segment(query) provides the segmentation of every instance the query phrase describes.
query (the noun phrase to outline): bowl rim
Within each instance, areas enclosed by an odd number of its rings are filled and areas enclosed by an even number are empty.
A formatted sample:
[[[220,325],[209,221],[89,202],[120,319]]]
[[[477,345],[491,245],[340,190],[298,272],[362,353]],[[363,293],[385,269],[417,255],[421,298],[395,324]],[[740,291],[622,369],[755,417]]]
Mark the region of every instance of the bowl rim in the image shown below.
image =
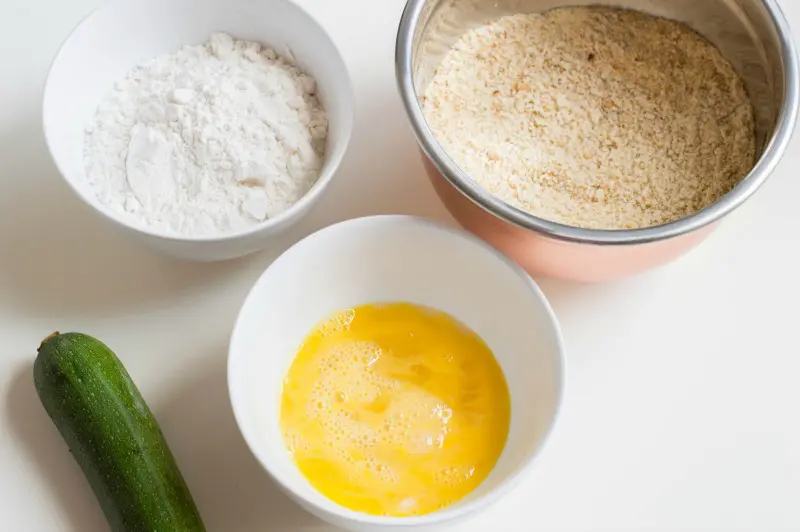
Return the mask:
[[[784,90],[783,98],[771,138],[750,172],[730,191],[716,202],[689,216],[664,224],[636,229],[614,230],[580,228],[546,220],[512,206],[488,193],[459,168],[436,140],[423,115],[413,80],[414,37],[417,32],[421,14],[429,0],[408,0],[399,22],[395,51],[395,71],[397,84],[406,114],[422,151],[448,183],[480,208],[500,219],[524,229],[531,230],[557,240],[594,245],[632,245],[649,243],[680,236],[716,222],[739,207],[757,191],[775,169],[788,146],[795,126],[800,105],[800,80],[798,54],[788,23],[776,0],[759,0],[768,13],[779,40],[783,66]]]
[[[227,378],[229,397],[237,426],[251,452],[274,482],[286,492],[306,505],[334,518],[362,525],[389,527],[404,527],[440,524],[473,514],[492,505],[514,488],[525,475],[529,473],[542,452],[548,445],[558,421],[563,406],[566,382],[566,350],[560,324],[550,303],[537,283],[516,263],[482,240],[465,231],[430,219],[409,215],[397,215],[387,214],[360,217],[346,220],[327,226],[305,237],[288,249],[266,268],[252,286],[239,311],[233,329],[228,351]],[[331,232],[376,223],[410,224],[446,234],[448,238],[459,239],[479,248],[481,252],[492,256],[503,264],[510,275],[518,277],[528,287],[528,295],[542,305],[555,338],[556,394],[553,413],[538,445],[521,464],[518,470],[504,478],[492,489],[484,495],[470,502],[419,516],[397,517],[376,516],[351,510],[331,501],[325,507],[307,498],[295,488],[295,484],[272,470],[270,453],[260,451],[251,435],[254,428],[247,423],[241,405],[246,401],[234,370],[242,358],[255,356],[252,351],[239,347],[237,338],[245,315],[255,299],[257,289],[269,275],[275,264],[279,263],[291,250],[300,245],[307,245]]]
[[[203,235],[183,235],[174,232],[155,229],[131,217],[123,215],[101,203],[97,197],[91,197],[79,187],[67,173],[52,149],[53,135],[49,126],[49,118],[52,114],[50,100],[53,89],[51,76],[57,64],[61,61],[67,47],[80,29],[91,23],[92,19],[102,12],[115,8],[117,4],[142,3],[131,0],[112,0],[93,10],[77,23],[61,43],[48,67],[41,95],[41,120],[44,137],[48,152],[60,176],[78,198],[95,212],[122,228],[150,237],[169,242],[206,243],[226,242],[280,229],[308,211],[312,205],[318,201],[333,180],[347,152],[352,138],[355,119],[355,93],[350,71],[339,48],[325,27],[305,9],[293,0],[269,0],[281,3],[294,10],[304,18],[308,27],[316,27],[334,53],[346,87],[347,98],[336,104],[346,109],[341,126],[342,147],[339,153],[332,156],[326,152],[323,156],[323,166],[315,183],[300,199],[278,215],[242,229],[217,234]],[[315,78],[318,84],[325,83]]]

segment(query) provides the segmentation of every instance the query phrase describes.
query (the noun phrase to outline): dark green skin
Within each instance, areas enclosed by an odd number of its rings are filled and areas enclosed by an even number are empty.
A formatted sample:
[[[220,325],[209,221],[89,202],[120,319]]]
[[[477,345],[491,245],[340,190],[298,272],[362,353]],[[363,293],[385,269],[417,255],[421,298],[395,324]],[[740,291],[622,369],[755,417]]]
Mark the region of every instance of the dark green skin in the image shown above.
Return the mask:
[[[80,333],[54,334],[42,341],[34,365],[35,387],[43,405],[64,439],[91,486],[114,532],[204,532],[205,528],[191,495],[156,421],[124,367],[113,352],[99,340]]]

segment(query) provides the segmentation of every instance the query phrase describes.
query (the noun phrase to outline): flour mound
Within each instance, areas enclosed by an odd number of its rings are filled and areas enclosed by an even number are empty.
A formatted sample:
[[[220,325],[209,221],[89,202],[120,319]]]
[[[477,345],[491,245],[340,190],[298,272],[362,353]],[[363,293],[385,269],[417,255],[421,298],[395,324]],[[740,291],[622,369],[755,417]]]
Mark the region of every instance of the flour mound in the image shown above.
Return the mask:
[[[236,40],[225,34],[215,34],[202,46],[187,46],[173,54],[160,56],[132,70],[125,79],[117,83],[101,103],[86,130],[84,153],[87,179],[102,203],[156,230],[184,236],[212,236],[241,230],[280,214],[304,196],[320,176],[328,128],[327,116],[316,97],[316,81],[271,49],[254,42]]]

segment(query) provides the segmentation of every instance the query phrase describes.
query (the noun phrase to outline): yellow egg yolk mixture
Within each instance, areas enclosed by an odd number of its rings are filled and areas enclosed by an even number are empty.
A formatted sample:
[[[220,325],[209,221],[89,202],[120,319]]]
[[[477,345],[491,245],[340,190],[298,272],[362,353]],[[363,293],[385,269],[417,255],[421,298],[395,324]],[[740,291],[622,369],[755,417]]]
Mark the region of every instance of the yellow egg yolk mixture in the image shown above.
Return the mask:
[[[449,315],[427,307],[404,303],[364,305],[342,311],[317,325],[301,345],[284,381],[281,404],[281,428],[292,459],[311,484],[326,497],[349,509],[373,515],[392,516],[422,515],[446,507],[470,493],[490,473],[505,445],[510,425],[510,400],[506,380],[490,349],[475,333]]]

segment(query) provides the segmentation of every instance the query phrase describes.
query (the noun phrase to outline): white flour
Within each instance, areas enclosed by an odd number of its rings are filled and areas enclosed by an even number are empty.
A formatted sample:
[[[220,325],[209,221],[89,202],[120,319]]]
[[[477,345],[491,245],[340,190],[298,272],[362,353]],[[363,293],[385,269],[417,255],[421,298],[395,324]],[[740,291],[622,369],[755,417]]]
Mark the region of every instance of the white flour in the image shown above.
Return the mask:
[[[136,68],[106,96],[86,130],[84,152],[87,177],[101,203],[134,217],[155,229],[188,236],[209,236],[239,230],[273,217],[297,202],[319,178],[327,132],[327,117],[315,95],[315,81],[272,50],[252,42],[238,41],[225,34],[216,34],[205,45],[188,47],[170,55],[160,56]]]

